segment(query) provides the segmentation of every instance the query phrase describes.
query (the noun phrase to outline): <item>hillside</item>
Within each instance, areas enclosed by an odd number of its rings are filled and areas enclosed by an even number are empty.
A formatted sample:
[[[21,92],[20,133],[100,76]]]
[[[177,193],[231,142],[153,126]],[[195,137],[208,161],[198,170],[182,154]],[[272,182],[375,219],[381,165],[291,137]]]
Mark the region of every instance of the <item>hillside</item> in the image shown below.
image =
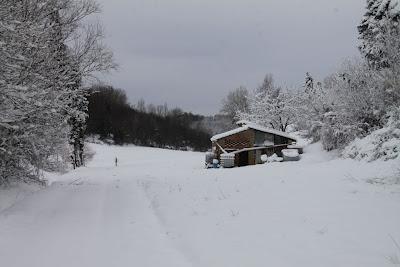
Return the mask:
[[[165,106],[159,106],[149,105],[146,109],[143,102],[142,107],[133,107],[128,101],[125,92],[109,86],[96,86],[92,88],[88,97],[88,116],[86,132],[86,136],[96,136],[103,140],[117,144],[133,144],[137,145],[185,150],[205,151],[209,149],[209,143],[210,133],[201,124],[203,116],[185,112],[177,108],[170,110]]]

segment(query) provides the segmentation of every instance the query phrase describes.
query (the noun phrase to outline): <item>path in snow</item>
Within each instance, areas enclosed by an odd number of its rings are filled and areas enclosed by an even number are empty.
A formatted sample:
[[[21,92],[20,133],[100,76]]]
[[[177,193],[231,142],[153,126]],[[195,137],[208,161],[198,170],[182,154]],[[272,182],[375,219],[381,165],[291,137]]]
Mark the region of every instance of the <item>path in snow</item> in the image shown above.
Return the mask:
[[[152,204],[145,192],[145,185],[150,178],[154,162],[150,160],[137,161],[141,155],[122,154],[127,149],[121,149],[122,153],[118,153],[122,167],[115,168],[110,166],[113,162],[114,153],[105,149],[88,168],[81,169],[63,177],[64,182],[57,182],[47,189],[34,194],[16,205],[0,214],[0,266],[43,266],[132,266],[136,263],[140,266],[192,266],[182,254],[174,248],[167,235],[166,231],[160,223],[152,208]]]
[[[87,267],[108,266],[277,266],[393,266],[400,258],[400,254],[391,238],[400,241],[400,187],[395,185],[372,185],[365,182],[366,178],[382,177],[393,174],[393,162],[367,164],[346,160],[332,160],[332,155],[321,153],[317,146],[311,146],[302,161],[222,170],[206,170],[202,168],[203,154],[136,147],[113,147],[93,145],[97,153],[89,166],[64,175],[61,180],[44,190],[35,193],[0,214],[0,266],[41,266],[83,266]],[[116,155],[119,159],[119,167],[112,166]]]

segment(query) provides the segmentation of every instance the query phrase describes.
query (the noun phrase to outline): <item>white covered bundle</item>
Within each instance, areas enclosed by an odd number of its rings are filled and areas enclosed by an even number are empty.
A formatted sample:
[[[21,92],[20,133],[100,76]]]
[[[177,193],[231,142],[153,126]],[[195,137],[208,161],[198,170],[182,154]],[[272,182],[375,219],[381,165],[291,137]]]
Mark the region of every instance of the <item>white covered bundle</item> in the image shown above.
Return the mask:
[[[283,158],[282,157],[278,157],[278,155],[276,154],[274,154],[268,157],[269,156],[265,154],[261,156],[261,161],[264,163],[281,162],[283,161]]]
[[[300,158],[299,153],[297,149],[283,149],[282,152],[283,156],[283,160],[286,161],[296,161],[300,160]]]

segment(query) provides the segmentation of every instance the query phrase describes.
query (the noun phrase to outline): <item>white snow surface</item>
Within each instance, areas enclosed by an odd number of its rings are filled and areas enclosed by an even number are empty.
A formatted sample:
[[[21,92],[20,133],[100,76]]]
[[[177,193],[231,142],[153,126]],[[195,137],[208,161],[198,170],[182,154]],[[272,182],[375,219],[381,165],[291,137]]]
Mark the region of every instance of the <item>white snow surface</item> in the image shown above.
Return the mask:
[[[96,154],[88,166],[61,176],[47,188],[28,195],[0,213],[0,266],[13,267],[67,267],[152,266],[156,267],[203,266],[250,266],[343,267],[394,266],[400,258],[400,252],[393,240],[400,242],[400,185],[374,183],[378,177],[393,177],[398,166],[395,161],[375,161],[370,163],[348,159],[344,160],[336,159],[334,155],[323,152],[319,143],[307,146],[301,161],[277,163],[229,169],[204,169],[204,154],[130,146],[122,147],[91,144]],[[119,166],[114,167],[114,160],[117,155]]]
[[[0,215],[2,211],[7,209],[11,207],[18,202],[22,200],[26,197],[41,189],[43,187],[42,186],[34,184],[17,183],[16,185],[15,183],[5,188],[0,187]],[[0,261],[0,267],[1,265],[1,259]]]

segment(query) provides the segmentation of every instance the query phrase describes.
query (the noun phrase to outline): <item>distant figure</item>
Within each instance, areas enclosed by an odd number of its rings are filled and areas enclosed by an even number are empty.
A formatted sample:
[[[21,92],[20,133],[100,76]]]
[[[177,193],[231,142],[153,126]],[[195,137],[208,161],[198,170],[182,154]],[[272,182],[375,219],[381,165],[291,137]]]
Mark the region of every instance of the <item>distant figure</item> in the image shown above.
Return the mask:
[[[116,156],[115,158],[115,165],[117,168],[118,164],[118,160]]]

